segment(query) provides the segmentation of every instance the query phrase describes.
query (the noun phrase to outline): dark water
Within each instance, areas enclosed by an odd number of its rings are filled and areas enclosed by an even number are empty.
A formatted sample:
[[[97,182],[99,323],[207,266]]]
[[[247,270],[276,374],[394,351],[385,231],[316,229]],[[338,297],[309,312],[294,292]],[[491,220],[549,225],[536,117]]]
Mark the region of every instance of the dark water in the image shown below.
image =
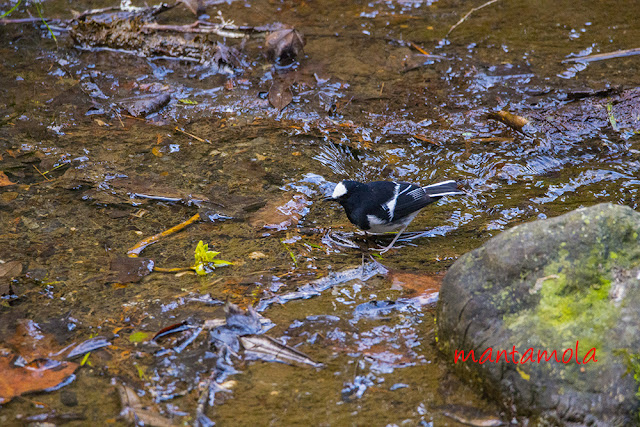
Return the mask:
[[[433,347],[433,304],[427,297],[437,291],[440,275],[461,255],[513,225],[606,201],[638,208],[640,151],[638,94],[640,55],[581,64],[562,61],[577,56],[635,48],[640,37],[639,10],[634,2],[545,2],[499,1],[474,13],[443,41],[443,36],[466,12],[482,3],[446,1],[333,2],[325,0],[210,4],[206,10],[214,20],[218,9],[227,21],[253,26],[282,22],[303,31],[307,41],[301,62],[285,68],[268,64],[259,38],[245,42],[245,70],[233,75],[215,73],[211,67],[178,61],[152,60],[118,52],[77,50],[59,23],[52,23],[58,46],[41,23],[0,25],[0,168],[13,185],[0,187],[0,262],[19,261],[24,269],[12,282],[15,295],[2,297],[0,335],[2,346],[16,352],[16,324],[30,319],[56,341],[55,350],[97,335],[106,336],[113,346],[93,352],[73,383],[56,392],[24,396],[0,407],[2,425],[39,414],[80,413],[86,422],[117,422],[122,405],[113,385],[125,383],[166,417],[191,424],[206,369],[199,364],[211,348],[204,335],[192,344],[187,355],[157,357],[144,345],[130,343],[130,333],[151,332],[187,319],[195,323],[224,317],[221,306],[197,301],[203,295],[245,307],[336,271],[362,264],[362,251],[331,244],[326,232],[353,231],[340,207],[318,201],[339,179],[400,179],[425,185],[441,179],[458,179],[467,196],[446,198],[419,215],[409,230],[425,233],[379,260],[392,273],[335,287],[315,298],[274,306],[261,313],[277,325],[266,334],[284,340],[326,367],[319,369],[238,360],[239,374],[225,378],[231,393],[220,393],[206,415],[220,425],[325,425],[458,425],[443,414],[442,405],[470,405],[500,415],[497,409],[451,375]],[[193,252],[200,239],[234,264],[207,277],[153,273],[138,283],[119,285],[109,279],[110,262],[141,240],[181,223],[199,211],[190,201],[203,195],[219,213],[235,218],[198,223],[143,250],[159,267],[185,267],[193,264]],[[171,93],[170,105],[145,120],[128,117],[122,105],[141,95]],[[46,17],[69,19],[71,11],[113,5],[109,2],[69,2],[54,0],[41,3]],[[407,308],[360,317],[355,307],[373,300],[392,300],[418,298]],[[263,98],[275,81],[290,85],[294,101],[280,113]],[[501,109],[532,119],[524,134],[486,117]],[[160,17],[162,23],[190,24],[194,16],[182,7]],[[61,391],[76,394],[78,406],[64,406]],[[37,12],[23,4],[9,18],[21,18]],[[152,192],[162,195],[165,200],[130,197]],[[358,236],[352,239],[364,247],[377,245]],[[293,224],[263,228],[289,219]],[[422,56],[416,45],[437,57]],[[240,47],[240,41],[229,39],[223,42]]]

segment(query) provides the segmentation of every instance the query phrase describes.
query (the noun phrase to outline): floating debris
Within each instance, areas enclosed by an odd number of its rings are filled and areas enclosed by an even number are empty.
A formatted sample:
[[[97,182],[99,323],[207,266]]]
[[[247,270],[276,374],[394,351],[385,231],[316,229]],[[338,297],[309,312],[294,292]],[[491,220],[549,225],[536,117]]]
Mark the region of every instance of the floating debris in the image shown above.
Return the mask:
[[[245,357],[249,360],[261,360],[271,362],[276,362],[300,366],[311,366],[317,368],[324,366],[323,364],[315,362],[302,352],[283,344],[273,338],[266,336],[244,336],[239,338],[245,352]]]
[[[104,337],[98,336],[87,340],[73,348],[67,355],[66,358],[69,359],[82,355],[89,352],[94,351],[100,348],[106,347],[112,344]]]
[[[319,295],[324,291],[332,287],[342,284],[351,280],[359,279],[365,281],[378,274],[385,275],[388,270],[380,263],[373,261],[358,267],[345,270],[341,272],[335,272],[331,273],[327,276],[304,285],[300,286],[296,291],[266,299],[261,300],[255,309],[260,312],[265,310],[271,305],[276,303],[280,304],[284,304],[289,301],[299,299],[307,299]]]

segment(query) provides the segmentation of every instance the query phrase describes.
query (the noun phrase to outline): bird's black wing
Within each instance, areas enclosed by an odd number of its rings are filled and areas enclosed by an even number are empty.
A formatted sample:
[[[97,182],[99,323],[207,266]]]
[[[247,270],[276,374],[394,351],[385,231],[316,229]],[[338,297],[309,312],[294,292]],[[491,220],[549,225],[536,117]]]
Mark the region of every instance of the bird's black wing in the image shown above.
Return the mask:
[[[366,183],[366,194],[360,199],[365,212],[369,215],[373,215],[390,223],[393,219],[394,202],[397,191],[398,183],[387,181],[378,181],[374,182]]]
[[[421,187],[408,183],[402,182],[398,182],[398,190],[397,199],[393,211],[393,219],[394,221],[418,211],[436,200],[436,199],[430,197],[426,191]]]

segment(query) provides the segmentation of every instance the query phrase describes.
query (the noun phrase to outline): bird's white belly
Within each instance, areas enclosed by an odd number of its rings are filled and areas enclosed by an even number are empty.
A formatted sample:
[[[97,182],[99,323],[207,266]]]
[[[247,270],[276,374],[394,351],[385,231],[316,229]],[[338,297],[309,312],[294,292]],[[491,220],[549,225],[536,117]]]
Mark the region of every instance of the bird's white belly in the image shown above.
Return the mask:
[[[370,228],[366,231],[374,234],[391,232],[399,230],[406,226],[416,217],[419,212],[415,212],[396,221],[389,223],[380,220],[372,214],[367,216]]]

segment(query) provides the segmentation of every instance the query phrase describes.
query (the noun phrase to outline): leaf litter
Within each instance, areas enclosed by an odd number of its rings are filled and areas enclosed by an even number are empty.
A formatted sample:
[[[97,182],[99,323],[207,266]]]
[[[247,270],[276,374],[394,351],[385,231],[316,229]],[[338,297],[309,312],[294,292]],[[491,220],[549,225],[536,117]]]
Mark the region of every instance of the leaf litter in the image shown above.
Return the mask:
[[[18,396],[29,393],[41,391],[52,391],[70,383],[75,379],[74,373],[80,365],[76,363],[62,360],[61,351],[54,337],[43,332],[35,322],[25,319],[17,321],[14,334],[4,342],[0,349],[0,403],[5,403]]]

